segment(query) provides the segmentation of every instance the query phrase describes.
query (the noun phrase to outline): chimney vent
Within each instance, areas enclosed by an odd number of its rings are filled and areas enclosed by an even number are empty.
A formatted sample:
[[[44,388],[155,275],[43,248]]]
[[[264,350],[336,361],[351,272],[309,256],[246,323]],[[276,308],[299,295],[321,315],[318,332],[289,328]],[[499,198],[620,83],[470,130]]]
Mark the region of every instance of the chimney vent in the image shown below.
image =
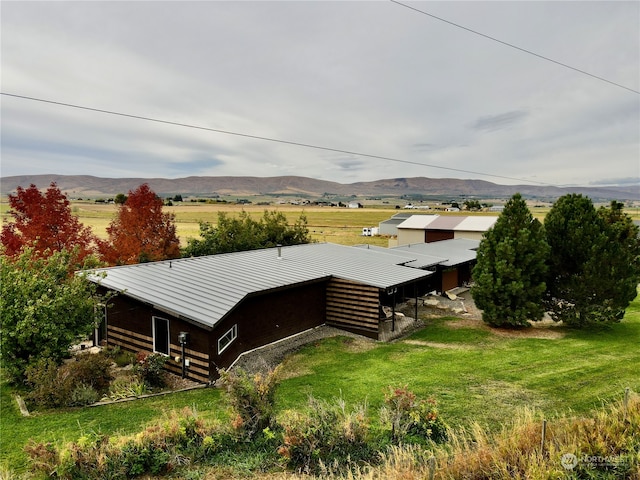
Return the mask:
[[[278,260],[281,260],[282,258],[282,245],[278,244],[277,247],[277,256]]]

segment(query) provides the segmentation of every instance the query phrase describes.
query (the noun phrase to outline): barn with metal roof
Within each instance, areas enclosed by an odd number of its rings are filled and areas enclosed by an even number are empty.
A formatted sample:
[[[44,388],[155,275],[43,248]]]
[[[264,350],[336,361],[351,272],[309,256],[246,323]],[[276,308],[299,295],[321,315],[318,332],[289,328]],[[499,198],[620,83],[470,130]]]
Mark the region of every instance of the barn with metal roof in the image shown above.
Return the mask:
[[[416,296],[430,290],[433,272],[407,265],[420,260],[417,253],[355,248],[332,244],[318,243],[131,265],[94,270],[89,278],[106,291],[117,292],[106,309],[106,343],[131,351],[159,352],[170,356],[169,369],[193,379],[205,382],[217,378],[217,368],[227,368],[242,353],[323,324],[331,325],[378,339],[384,317],[383,306],[395,306],[396,300]]]
[[[439,215],[413,215],[397,225],[397,245],[437,242],[444,240],[463,238],[481,240],[484,233],[496,223],[498,216],[480,215],[473,216],[455,215]]]

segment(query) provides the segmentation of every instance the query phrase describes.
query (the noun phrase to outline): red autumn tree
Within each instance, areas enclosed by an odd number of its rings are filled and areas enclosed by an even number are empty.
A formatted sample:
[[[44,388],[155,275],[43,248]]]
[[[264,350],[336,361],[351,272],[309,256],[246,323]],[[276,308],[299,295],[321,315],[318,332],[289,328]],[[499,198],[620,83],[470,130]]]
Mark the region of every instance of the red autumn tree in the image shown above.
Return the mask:
[[[70,252],[76,250],[75,262],[82,263],[87,256],[98,252],[101,241],[92,232],[90,228],[82,225],[76,216],[72,214],[69,201],[57,186],[53,181],[44,194],[32,183],[28,188],[18,187],[15,195],[9,193],[8,197],[10,208],[9,214],[13,217],[13,221],[2,226],[1,243],[5,248],[4,253],[9,256],[16,256],[26,247],[32,247],[35,255],[40,256],[65,250]]]
[[[143,184],[134,190],[129,192],[125,203],[119,206],[116,216],[112,221],[107,229],[109,237],[108,243],[103,250],[104,259],[111,264],[116,265],[131,264],[175,258],[180,257],[180,247],[179,240],[176,234],[175,219],[174,214],[162,213],[163,202],[150,188],[147,184]]]

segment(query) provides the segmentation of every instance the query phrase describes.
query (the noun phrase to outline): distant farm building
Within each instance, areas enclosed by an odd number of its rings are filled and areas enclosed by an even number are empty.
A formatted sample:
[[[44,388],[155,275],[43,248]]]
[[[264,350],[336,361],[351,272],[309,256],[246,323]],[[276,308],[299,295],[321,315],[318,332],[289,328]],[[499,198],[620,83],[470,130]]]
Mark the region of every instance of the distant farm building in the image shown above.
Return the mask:
[[[397,225],[397,246],[412,244],[437,242],[445,240],[462,238],[476,240],[481,240],[484,233],[496,223],[498,216],[457,216],[435,215],[412,215]]]
[[[396,227],[414,214],[408,213],[399,213],[394,215],[389,219],[379,223],[379,235],[397,236],[398,231]]]

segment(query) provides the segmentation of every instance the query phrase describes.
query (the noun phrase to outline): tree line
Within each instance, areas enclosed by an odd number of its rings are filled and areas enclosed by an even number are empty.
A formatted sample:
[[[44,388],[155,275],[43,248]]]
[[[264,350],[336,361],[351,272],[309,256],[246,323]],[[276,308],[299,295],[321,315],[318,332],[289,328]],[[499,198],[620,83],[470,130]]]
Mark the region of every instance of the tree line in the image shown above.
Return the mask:
[[[640,237],[638,228],[623,210],[623,204],[613,200],[608,207],[596,208],[588,197],[577,194],[564,195],[556,201],[542,223],[533,217],[521,195],[517,193],[509,200],[494,226],[484,234],[477,253],[477,263],[473,271],[474,284],[471,290],[474,300],[483,313],[483,321],[494,326],[524,327],[530,325],[530,321],[540,321],[547,312],[552,319],[571,326],[580,327],[594,324],[620,321],[631,301],[636,297],[640,274]]]

